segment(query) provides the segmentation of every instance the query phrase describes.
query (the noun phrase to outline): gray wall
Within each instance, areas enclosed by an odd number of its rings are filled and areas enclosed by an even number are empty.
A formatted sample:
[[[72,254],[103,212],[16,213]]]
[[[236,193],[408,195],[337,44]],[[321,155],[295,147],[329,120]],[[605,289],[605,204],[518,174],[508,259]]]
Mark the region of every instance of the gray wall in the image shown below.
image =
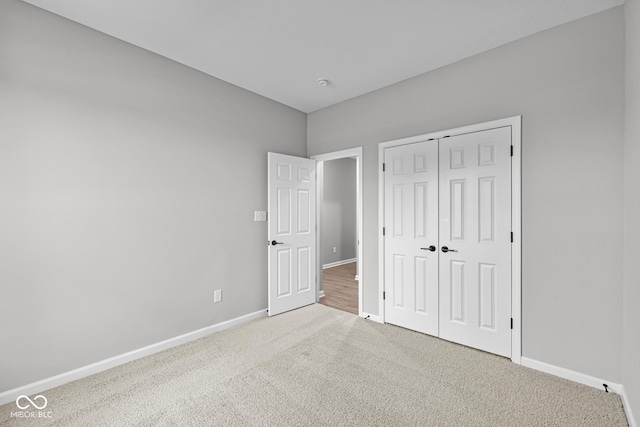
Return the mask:
[[[462,61],[308,115],[308,152],[312,155],[359,146],[364,146],[364,301],[364,311],[378,314],[378,151],[379,142],[517,115],[523,115],[522,193],[523,197],[523,356],[617,382],[622,380],[620,357],[622,349],[622,166],[624,103],[624,20],[622,8],[617,8],[540,33]]]
[[[640,3],[636,0],[627,0],[625,5],[626,27],[626,129],[624,155],[625,186],[624,227],[624,282],[623,295],[624,331],[623,368],[624,378],[623,382],[636,422],[640,422],[640,310],[638,306],[640,299],[640,274],[638,268],[640,260],[640,78]]]
[[[320,263],[325,264],[356,258],[356,160],[347,158],[323,162],[323,198],[321,218],[321,244],[322,250]],[[336,254],[332,253],[332,247],[336,247]]]
[[[266,223],[253,223],[253,210],[266,210],[267,151],[306,156],[306,115],[297,111],[16,0],[0,1],[0,284],[0,392],[267,307]],[[213,304],[213,289],[223,289],[223,303]]]

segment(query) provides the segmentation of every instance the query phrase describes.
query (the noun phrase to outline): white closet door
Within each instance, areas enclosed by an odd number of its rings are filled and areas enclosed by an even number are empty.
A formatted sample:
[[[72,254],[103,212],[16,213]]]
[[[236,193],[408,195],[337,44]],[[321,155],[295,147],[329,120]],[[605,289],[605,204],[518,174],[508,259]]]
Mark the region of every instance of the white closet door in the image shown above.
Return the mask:
[[[440,337],[455,342],[504,356],[511,356],[511,154],[511,127],[504,127],[495,129],[441,139],[439,148],[440,168],[439,184],[440,230],[440,293]]]
[[[425,141],[412,144],[384,149],[385,175],[385,309],[385,321],[402,327],[437,336],[438,331],[438,141]]]

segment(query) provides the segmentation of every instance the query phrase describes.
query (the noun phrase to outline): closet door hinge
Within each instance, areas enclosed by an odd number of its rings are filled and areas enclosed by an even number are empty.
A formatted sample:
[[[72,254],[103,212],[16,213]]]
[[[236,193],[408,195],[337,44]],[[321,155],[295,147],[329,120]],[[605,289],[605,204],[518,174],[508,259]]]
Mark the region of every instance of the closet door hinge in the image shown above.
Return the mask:
[[[384,173],[385,169],[385,165],[387,164],[383,163],[382,166],[382,170]]]
[[[511,318],[510,321],[510,328],[513,329],[513,318]]]
[[[514,154],[514,148],[512,144],[510,147],[510,156],[513,156]]]
[[[513,232],[511,232],[510,235],[510,239],[513,244],[514,239]]]
[[[387,299],[386,298],[386,293],[387,292],[383,291],[383,300]]]
[[[385,236],[386,230],[384,226],[382,230],[382,235]]]

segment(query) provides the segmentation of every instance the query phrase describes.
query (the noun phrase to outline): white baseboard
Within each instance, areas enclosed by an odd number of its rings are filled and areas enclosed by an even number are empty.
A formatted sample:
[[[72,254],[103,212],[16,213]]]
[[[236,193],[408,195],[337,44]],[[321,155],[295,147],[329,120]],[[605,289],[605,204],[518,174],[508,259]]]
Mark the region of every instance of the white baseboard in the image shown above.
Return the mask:
[[[362,312],[360,316],[363,318],[379,323],[383,323],[380,316]]]
[[[325,297],[325,293],[323,289],[322,291],[319,292],[319,298],[321,298]]]
[[[54,376],[0,393],[0,405],[14,401],[19,395],[32,395],[106,370],[159,352],[221,331],[247,322],[267,316],[267,308],[194,331],[107,359]]]
[[[544,372],[566,379],[605,391],[603,384],[607,384],[609,390],[617,394],[620,394],[622,389],[622,385],[585,374],[532,359],[525,357],[521,357],[521,365],[543,372]]]
[[[635,419],[632,412],[630,403],[626,394],[624,386],[623,387],[622,385],[620,394],[625,412],[628,421],[629,427],[639,427],[637,423],[636,424]]]
[[[351,258],[353,259],[349,259],[335,262],[326,264],[323,265],[323,270],[326,269],[352,263],[357,261],[357,258]]]

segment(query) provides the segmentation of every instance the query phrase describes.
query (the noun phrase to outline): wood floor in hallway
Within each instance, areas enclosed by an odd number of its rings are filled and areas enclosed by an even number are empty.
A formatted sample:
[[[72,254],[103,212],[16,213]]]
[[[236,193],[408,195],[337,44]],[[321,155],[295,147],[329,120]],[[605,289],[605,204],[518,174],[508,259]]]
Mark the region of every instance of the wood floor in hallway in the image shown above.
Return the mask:
[[[358,315],[358,283],[355,279],[356,271],[356,262],[339,266],[330,268],[323,270],[323,288],[325,295],[319,302],[324,305]]]

